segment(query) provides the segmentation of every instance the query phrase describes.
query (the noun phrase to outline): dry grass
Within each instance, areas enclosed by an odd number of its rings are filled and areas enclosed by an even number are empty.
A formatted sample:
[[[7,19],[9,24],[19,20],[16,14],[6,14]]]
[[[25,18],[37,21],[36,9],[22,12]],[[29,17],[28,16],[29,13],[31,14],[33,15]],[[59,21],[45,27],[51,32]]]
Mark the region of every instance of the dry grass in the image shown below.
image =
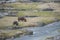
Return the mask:
[[[0,27],[2,27],[11,26],[14,20],[15,22],[17,19],[17,17],[5,17],[1,19],[0,20]]]
[[[0,30],[0,37],[10,38],[13,37],[17,37],[25,34],[29,32],[26,32],[26,30]]]
[[[27,26],[29,26],[27,27],[32,26],[37,26],[39,24],[37,22],[48,24],[56,21],[57,19],[54,18],[56,17],[37,17],[33,18],[26,18],[27,20],[27,22],[20,22],[22,23],[19,22],[21,26],[24,26],[22,27]]]
[[[57,19],[58,21],[58,17],[56,20],[56,17],[35,17],[31,18],[26,18],[27,20],[27,22],[20,22],[22,21],[18,22],[20,24],[18,25],[24,27],[27,26],[29,27],[30,26],[35,26],[39,24],[37,22],[48,24],[56,21]],[[11,26],[12,28],[13,24],[12,25],[13,21],[16,21],[17,19],[17,17],[5,17],[1,19],[0,20],[0,28],[4,28],[8,26],[9,28]]]

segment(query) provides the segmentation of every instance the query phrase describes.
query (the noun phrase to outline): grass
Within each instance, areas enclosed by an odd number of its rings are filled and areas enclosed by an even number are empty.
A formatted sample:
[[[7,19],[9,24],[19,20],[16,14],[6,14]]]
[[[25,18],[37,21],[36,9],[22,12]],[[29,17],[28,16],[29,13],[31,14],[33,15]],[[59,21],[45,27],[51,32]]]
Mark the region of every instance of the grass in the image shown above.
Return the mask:
[[[0,20],[0,28],[5,28],[9,26],[12,26],[14,20],[15,22],[17,19],[17,17],[5,17],[1,19]]]
[[[17,13],[19,17],[19,15],[22,16],[27,16],[25,15],[30,16],[45,16],[49,17],[50,16],[51,17],[56,15],[52,12],[50,11],[43,11],[39,12],[31,11],[19,11],[21,12]]]
[[[4,37],[6,38],[17,37],[23,35],[26,33],[29,33],[25,31],[27,30],[2,30],[1,34],[0,32],[0,37]]]
[[[10,5],[8,6],[13,6],[14,8],[21,9],[36,9],[36,5],[39,3],[34,3],[36,4],[33,3],[29,4],[31,3],[26,4],[28,3],[13,3],[9,4],[5,4],[6,6]]]
[[[46,24],[48,24],[56,21],[55,18],[58,20],[60,20],[60,14],[48,11],[35,12],[31,12],[27,11],[29,12],[25,11],[19,11],[21,12],[17,13],[17,16],[39,16],[40,18],[35,17],[37,18],[29,18],[31,19],[27,18],[27,22],[19,22],[19,26],[25,26],[36,25],[32,22],[34,21],[35,22],[42,22]],[[0,28],[5,28],[9,26],[9,27],[14,25],[12,23],[14,22],[12,21],[17,21],[17,18],[19,17],[5,17],[1,19],[0,20]],[[35,21],[38,20],[40,21]],[[32,23],[34,24],[31,24]]]
[[[15,38],[26,35],[28,35],[33,31],[29,31],[25,29],[23,30],[16,29],[14,30],[0,30],[1,31],[0,34],[0,38],[13,38],[11,37]]]
[[[48,24],[56,21],[54,18],[56,17],[46,17],[41,19],[40,18],[40,22],[42,22],[46,24]]]
[[[25,16],[24,12],[22,11],[18,12],[17,14],[18,18],[20,16]]]
[[[34,17],[32,22],[32,19],[30,19],[28,20],[27,18],[28,22],[29,23],[26,22],[19,22],[19,26],[26,26],[26,23],[28,24],[27,25],[31,24],[34,20],[34,23],[35,22],[41,22],[41,21],[47,24],[55,21],[56,20],[52,20],[55,18],[59,19],[60,21],[60,13],[56,13],[49,11],[39,11],[36,9],[40,9],[40,5],[43,3],[38,3],[32,2],[34,3],[9,3],[4,5],[8,6],[12,6],[13,8],[20,9],[25,9],[27,11],[20,11],[17,13],[17,17],[11,17],[6,17],[0,20],[0,28],[3,27],[4,29],[4,25],[6,27],[7,26],[11,26],[13,21],[16,21],[18,19],[16,18],[20,16],[35,16],[44,17],[42,18],[36,18],[35,20],[34,19]],[[11,11],[15,11],[17,10],[13,10]],[[40,21],[35,21],[36,20],[38,20]],[[50,19],[51,17],[52,19]],[[29,11],[29,9],[30,9],[30,10]],[[47,17],[48,17],[48,18],[47,19]],[[30,23],[30,21],[31,21],[31,22]]]
[[[6,6],[12,6],[14,8],[22,10],[21,9],[29,10],[29,9],[31,10],[32,9],[32,10],[39,9],[39,11],[43,4],[44,5],[44,3],[37,3],[37,2],[33,2],[33,3],[8,3],[8,4],[5,4]],[[52,4],[53,6],[50,6],[53,7],[54,6],[54,8],[57,8],[57,7],[59,8],[57,5],[59,5],[60,3],[55,3],[55,4],[54,3]],[[56,4],[57,7],[54,6]],[[45,7],[46,7],[46,4]]]
[[[46,25],[57,21],[58,20],[60,20],[60,19],[57,18],[57,20],[56,17],[35,17],[37,18],[32,18],[28,19],[27,17],[27,22],[19,22],[19,25],[23,27],[32,27],[37,26],[41,23],[44,23]]]

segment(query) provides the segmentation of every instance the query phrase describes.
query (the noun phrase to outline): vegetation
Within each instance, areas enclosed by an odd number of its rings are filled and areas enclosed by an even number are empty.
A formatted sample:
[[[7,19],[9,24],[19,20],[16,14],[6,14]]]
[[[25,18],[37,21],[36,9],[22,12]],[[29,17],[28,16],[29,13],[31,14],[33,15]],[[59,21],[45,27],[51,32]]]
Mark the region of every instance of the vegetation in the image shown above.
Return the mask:
[[[4,38],[11,38],[14,37],[12,38],[18,37],[22,35],[28,34],[31,33],[25,30],[2,30],[2,32],[0,34],[0,39],[1,37]]]
[[[60,13],[56,13],[53,11],[41,11],[41,9],[40,8],[43,3],[39,2],[40,3],[35,2],[29,3],[21,3],[18,2],[14,3],[10,3],[6,4],[8,3],[4,4],[6,9],[6,7],[9,8],[15,8],[11,10],[13,11],[17,11],[17,16],[17,17],[11,17],[5,17],[0,20],[0,28],[3,27],[3,29],[5,25],[5,27],[8,26],[12,26],[13,21],[17,20],[18,19],[16,18],[20,16],[39,16],[40,17],[39,20],[40,21],[34,21],[37,22],[41,22],[42,21],[44,23],[49,24],[47,23],[51,23],[55,21],[57,21],[53,19],[57,18],[55,19],[60,20]],[[32,19],[26,18],[27,20],[27,22],[23,22],[19,22],[19,26],[27,26],[31,25],[32,22],[33,24],[32,20],[31,23],[30,20],[34,19],[37,20],[38,18],[38,17],[36,18],[32,18]],[[6,10],[6,12],[8,11],[12,11],[10,10]],[[25,24],[27,23],[28,25]],[[54,5],[54,4],[53,3],[53,5]],[[7,24],[8,24],[8,25],[7,26]],[[28,23],[29,23],[29,24],[28,24]]]
[[[6,30],[11,27],[12,28],[16,26],[12,24],[14,23],[12,22],[17,21],[19,20],[17,20],[18,18],[18,17],[22,16],[38,16],[36,17],[30,17],[28,18],[26,17],[27,21],[28,22],[20,22],[22,21],[18,22],[20,24],[17,26],[25,28],[23,27],[37,27],[39,24],[39,26],[42,25],[43,27],[43,24],[46,25],[53,22],[60,21],[60,12],[52,11],[42,11],[41,9],[41,5],[45,3],[42,3],[38,2],[40,3],[35,2],[29,3],[21,3],[17,2],[19,3],[15,2],[17,3],[8,3],[4,4],[4,8],[11,8],[7,10],[8,9],[0,10],[2,12],[13,12],[17,11],[16,15],[17,13],[17,17],[8,16],[6,16],[0,19],[0,28],[2,31],[0,34],[0,38],[1,36],[4,37],[10,37],[15,36],[13,37],[26,34],[28,32],[25,30],[19,30],[17,29],[13,30],[15,29],[11,30]],[[14,9],[11,9],[12,8]],[[59,31],[60,33],[60,30]]]
[[[28,12],[28,11],[20,11],[20,13],[17,13],[18,15],[23,15],[23,16],[26,16],[27,15],[27,16],[46,16],[49,17],[49,16],[54,16],[53,14],[55,13],[49,11],[34,12],[30,11]],[[22,12],[22,13],[21,13]]]

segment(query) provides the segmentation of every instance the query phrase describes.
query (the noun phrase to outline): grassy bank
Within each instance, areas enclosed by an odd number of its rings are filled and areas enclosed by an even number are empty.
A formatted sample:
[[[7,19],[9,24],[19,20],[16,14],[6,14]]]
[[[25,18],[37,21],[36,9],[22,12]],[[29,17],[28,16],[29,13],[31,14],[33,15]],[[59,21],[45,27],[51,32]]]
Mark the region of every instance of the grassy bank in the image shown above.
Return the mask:
[[[42,17],[38,17],[30,18],[26,18],[27,20],[27,22],[20,22],[22,21],[18,22],[20,27],[31,27],[41,25],[40,23],[48,24],[54,22],[59,21],[60,19],[56,17],[51,17],[53,16],[49,17],[44,17],[46,16]],[[14,25],[13,26],[13,21],[16,21],[17,19],[17,17],[5,17],[1,19],[0,20],[0,29],[3,29],[9,27],[13,27]]]
[[[32,35],[33,34],[32,31],[27,31],[27,30],[1,30],[1,32],[0,32],[0,38],[5,38],[8,39],[8,38],[16,38],[21,36],[24,36],[24,35],[29,35],[29,34]],[[30,33],[31,33],[31,34]]]

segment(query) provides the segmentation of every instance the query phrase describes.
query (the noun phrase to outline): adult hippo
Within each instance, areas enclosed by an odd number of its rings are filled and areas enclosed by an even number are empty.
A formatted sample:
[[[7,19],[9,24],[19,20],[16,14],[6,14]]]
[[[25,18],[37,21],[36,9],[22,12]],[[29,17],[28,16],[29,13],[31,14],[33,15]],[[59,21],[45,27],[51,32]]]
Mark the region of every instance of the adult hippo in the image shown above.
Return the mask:
[[[18,21],[22,21],[27,22],[26,18],[24,17],[18,17]]]

